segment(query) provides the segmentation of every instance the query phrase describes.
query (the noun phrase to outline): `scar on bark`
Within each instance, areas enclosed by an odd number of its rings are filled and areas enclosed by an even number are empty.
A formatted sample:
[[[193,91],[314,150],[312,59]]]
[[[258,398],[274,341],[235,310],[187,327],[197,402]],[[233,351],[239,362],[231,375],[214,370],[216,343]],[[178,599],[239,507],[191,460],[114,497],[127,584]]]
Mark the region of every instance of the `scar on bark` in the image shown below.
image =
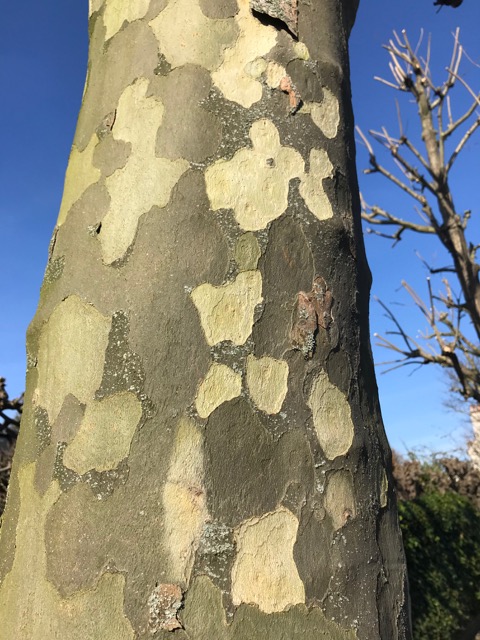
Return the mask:
[[[299,110],[303,103],[299,92],[289,76],[285,76],[280,82],[279,87],[281,91],[288,94],[290,110],[290,114],[293,115]]]
[[[298,0],[250,0],[250,7],[255,16],[263,23],[273,26],[277,29],[285,29],[296,39],[298,39]]]
[[[183,594],[179,585],[173,584],[158,584],[153,591],[148,599],[149,615],[149,627],[152,634],[156,633],[161,630],[172,631],[183,628],[177,617],[178,610],[182,607],[183,601]]]
[[[311,292],[307,293],[300,291],[297,295],[297,302],[293,317],[292,327],[290,336],[293,348],[301,351],[306,359],[312,358],[315,350],[315,343],[316,337],[319,327],[328,330],[333,320],[332,311],[333,301],[333,297],[324,278],[319,275],[314,279]]]

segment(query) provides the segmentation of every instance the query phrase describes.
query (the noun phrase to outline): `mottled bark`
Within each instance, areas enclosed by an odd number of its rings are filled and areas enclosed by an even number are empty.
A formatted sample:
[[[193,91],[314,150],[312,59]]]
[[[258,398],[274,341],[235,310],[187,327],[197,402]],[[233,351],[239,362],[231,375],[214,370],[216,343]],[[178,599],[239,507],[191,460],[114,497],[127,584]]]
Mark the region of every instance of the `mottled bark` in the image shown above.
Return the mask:
[[[368,294],[370,279],[361,239],[346,44],[357,4],[353,0],[300,0],[297,7],[298,39],[280,25],[260,20],[245,0],[91,0],[91,46],[87,83],[38,311],[29,329],[27,401],[4,524],[1,545],[0,628],[5,638],[122,639],[236,640],[405,639],[409,637],[404,562],[390,471],[390,453],[381,422],[368,338]]]

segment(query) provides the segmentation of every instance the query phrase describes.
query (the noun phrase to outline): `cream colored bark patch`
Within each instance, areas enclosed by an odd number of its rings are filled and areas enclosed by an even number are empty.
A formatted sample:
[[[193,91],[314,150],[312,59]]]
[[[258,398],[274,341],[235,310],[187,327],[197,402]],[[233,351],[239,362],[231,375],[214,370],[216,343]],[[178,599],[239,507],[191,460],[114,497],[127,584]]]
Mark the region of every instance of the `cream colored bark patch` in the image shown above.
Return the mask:
[[[244,230],[257,230],[265,228],[268,223],[282,215],[288,204],[289,181],[293,178],[301,176],[304,168],[303,159],[297,151],[290,147],[283,147],[280,143],[278,130],[270,120],[263,119],[255,122],[250,129],[250,137],[254,148],[244,148],[237,152],[230,161],[220,160],[206,170],[205,176],[208,196],[213,210],[224,208],[233,208],[237,221]]]
[[[199,0],[170,0],[168,5],[150,24],[158,40],[160,49],[172,67],[178,67],[187,64],[195,64],[203,67],[211,71],[219,66],[222,60],[225,49],[234,41],[237,30],[234,19],[211,19],[204,15],[200,7]]]
[[[311,116],[313,121],[327,138],[332,139],[336,137],[340,120],[339,105],[338,100],[334,94],[329,89],[324,87],[323,90],[323,99],[321,103],[315,103],[311,105]]]
[[[280,411],[288,389],[288,374],[289,370],[287,362],[282,360],[278,360],[271,357],[264,357],[257,359],[253,355],[249,355],[247,359],[246,378],[249,391],[251,397],[259,409],[269,414],[274,414]]]
[[[214,363],[210,368],[205,378],[200,385],[195,402],[196,409],[200,417],[206,418],[220,405],[240,395],[242,384],[242,379],[240,374],[235,372],[229,367],[225,365]]]
[[[295,605],[305,601],[305,591],[293,557],[293,548],[297,537],[298,520],[291,512],[281,506],[278,510],[244,522],[235,532],[237,553],[232,570],[232,597],[234,605],[238,606],[242,603],[254,604],[267,613],[284,611]]]
[[[130,143],[132,147],[130,156],[125,166],[106,178],[106,186],[111,199],[109,210],[102,221],[100,239],[105,263],[110,264],[116,260],[122,258],[134,239],[140,216],[148,211],[154,206],[163,207],[167,205],[173,188],[189,165],[187,161],[180,159],[175,161],[155,157],[156,134],[162,121],[164,106],[153,97],[146,97],[149,81],[145,79],[140,79],[125,90],[119,101],[113,132],[114,139]]]
[[[325,507],[332,520],[335,531],[344,526],[348,521],[356,516],[355,500],[353,486],[352,476],[350,472],[340,470],[331,472],[328,476],[325,498]]]
[[[243,345],[252,332],[255,306],[262,302],[262,279],[259,271],[246,271],[240,273],[232,283],[218,287],[205,283],[194,289],[191,294],[194,303],[199,313],[201,323],[208,344],[212,346],[222,341],[229,340],[237,345]]]
[[[187,586],[203,526],[208,517],[203,479],[203,445],[201,433],[193,421],[183,418],[179,423],[167,478],[163,493],[165,546],[170,558],[170,566],[167,578],[171,582]]]
[[[302,42],[298,42],[300,41],[294,43],[294,50],[295,54],[297,57],[297,59],[308,60],[310,59],[310,55],[307,46]]]
[[[300,187],[300,193],[311,212],[320,220],[324,220],[333,217],[333,210],[329,199],[323,188],[322,180],[326,178],[333,177],[333,166],[326,151],[322,149],[312,149],[310,153],[310,168],[309,173],[303,176]]]
[[[103,16],[103,20],[106,30],[106,41],[117,33],[125,22],[131,22],[143,18],[146,14],[150,5],[150,0],[109,0],[106,5]]]
[[[33,400],[46,409],[51,423],[55,420],[67,395],[71,393],[83,404],[93,400],[94,394],[100,385],[103,373],[104,355],[107,346],[111,320],[105,317],[92,306],[85,303],[78,296],[70,296],[57,305],[41,332],[39,343],[38,362],[38,386]]]
[[[278,88],[280,84],[282,79],[286,77],[287,75],[286,69],[281,65],[275,62],[271,61],[267,64],[266,75],[266,82],[270,88]]]
[[[57,223],[57,227],[64,223],[71,208],[89,186],[96,183],[101,178],[101,171],[93,166],[93,156],[97,143],[100,141],[95,133],[91,138],[87,147],[80,153],[74,145],[72,148],[65,178],[63,195]]]
[[[262,86],[256,76],[254,63],[256,59],[267,54],[275,45],[277,41],[277,32],[274,27],[262,25],[260,21],[253,16],[249,7],[249,0],[238,0],[239,11],[235,17],[240,33],[233,46],[225,52],[223,62],[219,69],[212,74],[213,81],[227,99],[236,102],[247,109],[262,98]]]
[[[257,58],[245,66],[245,71],[247,75],[253,78],[260,78],[262,74],[266,71],[267,67],[267,61],[263,58]]]
[[[104,0],[89,0],[89,17],[93,13],[99,10],[103,4]]]
[[[381,508],[385,508],[388,503],[388,478],[385,469],[383,469],[382,474],[380,488],[380,504]]]
[[[128,456],[132,439],[142,414],[141,404],[137,397],[131,392],[122,392],[98,401],[94,401],[87,405],[86,411],[78,432],[70,444],[66,448],[63,460],[65,466],[81,475],[90,470],[104,471],[115,468],[122,460]]]
[[[97,638],[104,640],[133,640],[135,634],[123,611],[125,577],[121,574],[103,574],[95,586],[91,589],[74,594],[64,600],[46,577],[45,523],[49,510],[61,494],[57,481],[52,483],[42,498],[36,491],[34,485],[35,463],[19,470],[20,494],[20,511],[16,539],[16,552],[11,571],[5,577],[0,587],[1,637],[7,639],[56,639],[81,640]]]
[[[331,459],[347,453],[353,443],[354,428],[351,416],[351,409],[346,397],[336,386],[332,385],[326,373],[322,371],[314,381],[308,400],[308,405],[312,411],[314,427],[320,444],[327,458]]]

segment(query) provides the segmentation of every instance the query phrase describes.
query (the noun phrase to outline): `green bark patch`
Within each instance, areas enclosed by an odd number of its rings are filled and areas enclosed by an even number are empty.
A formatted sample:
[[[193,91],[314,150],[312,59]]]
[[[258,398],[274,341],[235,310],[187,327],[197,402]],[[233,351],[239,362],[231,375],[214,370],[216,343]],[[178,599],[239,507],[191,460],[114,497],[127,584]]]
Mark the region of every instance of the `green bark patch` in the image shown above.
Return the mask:
[[[0,608],[2,612],[2,633],[4,638],[67,638],[71,640],[100,637],[104,640],[133,640],[134,632],[123,611],[123,591],[125,579],[123,575],[104,573],[91,589],[73,594],[64,600],[46,577],[45,522],[51,507],[61,494],[57,483],[52,483],[44,496],[39,496],[34,487],[35,464],[24,466],[19,472],[20,486],[20,520],[24,526],[17,529],[16,539],[17,551],[10,571],[5,577],[0,587]]]
[[[156,141],[156,153],[158,157],[167,158],[171,160],[184,159],[194,163],[200,163],[217,151],[222,138],[222,130],[220,119],[200,105],[208,96],[211,86],[211,78],[209,73],[200,66],[188,64],[180,68],[174,69],[167,75],[157,77],[151,82],[149,91],[160,97],[165,107],[165,112],[163,118],[163,126],[159,129]],[[178,114],[187,101],[189,106],[182,119],[178,119]]]
[[[238,12],[238,7],[237,0],[199,0],[200,7],[205,16],[216,19],[223,19],[235,16]]]
[[[75,136],[75,144],[79,152],[85,149],[92,135],[100,124],[105,116],[116,109],[119,99],[125,88],[131,85],[136,78],[147,77],[152,77],[158,58],[158,44],[154,35],[148,25],[138,21],[131,23],[111,40],[105,53],[103,52],[105,35],[101,20],[96,20],[91,43],[90,67],[83,105],[80,115]]]
[[[250,605],[241,605],[237,610],[231,624],[226,624],[222,603],[221,593],[206,576],[200,576],[193,583],[186,597],[184,610],[180,616],[188,638],[192,640],[252,640],[259,637],[265,640],[353,640],[357,637],[354,630],[346,630],[333,621],[327,619],[319,608],[308,609],[303,605],[297,605],[284,612],[267,614]]]
[[[305,236],[297,222],[289,216],[285,216],[273,223],[270,229],[268,242],[264,256],[259,262],[263,273],[263,291],[265,299],[265,307],[261,317],[255,325],[253,335],[257,354],[266,354],[280,359],[285,352],[291,348],[290,332],[295,301],[298,292],[310,290],[313,277],[313,257]]]
[[[311,460],[309,448],[304,435],[299,431],[288,432],[276,442],[267,429],[260,422],[244,398],[223,404],[210,416],[205,433],[206,482],[209,511],[212,516],[230,526],[235,526],[247,518],[261,515],[276,508],[290,483],[296,480],[308,486],[311,476]],[[249,469],[248,475],[244,469]]]

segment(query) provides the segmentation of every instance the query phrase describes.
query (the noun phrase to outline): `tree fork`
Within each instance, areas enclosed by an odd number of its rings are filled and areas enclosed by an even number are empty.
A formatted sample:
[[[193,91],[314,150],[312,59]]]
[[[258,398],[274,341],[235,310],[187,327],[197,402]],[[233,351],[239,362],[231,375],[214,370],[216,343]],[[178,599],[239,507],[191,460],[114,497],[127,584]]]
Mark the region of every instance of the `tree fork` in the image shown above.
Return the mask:
[[[28,373],[24,415],[1,536],[0,633],[1,638],[136,640],[177,638],[183,640],[409,639],[405,566],[391,477],[390,453],[380,417],[368,335],[369,272],[364,255],[354,157],[347,45],[358,2],[352,0],[268,1],[228,0],[91,0],[89,66],[86,86],[38,310],[27,335]]]

